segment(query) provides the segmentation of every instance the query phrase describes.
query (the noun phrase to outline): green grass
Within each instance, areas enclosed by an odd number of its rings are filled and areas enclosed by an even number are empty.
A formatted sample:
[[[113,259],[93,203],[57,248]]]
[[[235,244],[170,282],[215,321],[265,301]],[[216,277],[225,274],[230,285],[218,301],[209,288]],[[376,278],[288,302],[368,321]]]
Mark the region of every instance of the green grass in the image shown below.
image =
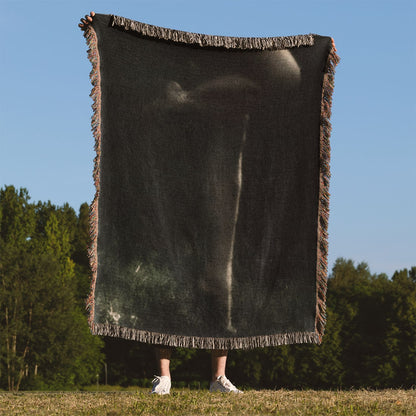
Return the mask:
[[[40,392],[0,393],[0,415],[86,415],[121,416],[128,415],[267,415],[337,415],[341,416],[382,415],[416,415],[416,390],[384,390],[372,391],[362,390],[340,391],[318,391],[308,390],[300,391],[278,390],[246,391],[243,395],[223,394],[211,394],[206,390],[175,390],[168,396],[150,395],[147,390],[137,388],[133,391],[65,392]]]

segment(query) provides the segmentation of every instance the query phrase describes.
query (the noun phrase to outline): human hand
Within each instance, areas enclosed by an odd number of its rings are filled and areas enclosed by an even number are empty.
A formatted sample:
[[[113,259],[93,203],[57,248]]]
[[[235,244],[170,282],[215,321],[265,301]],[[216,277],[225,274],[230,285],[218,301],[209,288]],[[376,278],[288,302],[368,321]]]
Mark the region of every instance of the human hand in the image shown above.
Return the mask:
[[[93,21],[93,17],[95,16],[95,12],[91,11],[90,14],[91,15],[85,15],[85,18],[81,18],[81,23],[78,24],[78,25],[81,29],[82,30],[86,30],[89,24]]]

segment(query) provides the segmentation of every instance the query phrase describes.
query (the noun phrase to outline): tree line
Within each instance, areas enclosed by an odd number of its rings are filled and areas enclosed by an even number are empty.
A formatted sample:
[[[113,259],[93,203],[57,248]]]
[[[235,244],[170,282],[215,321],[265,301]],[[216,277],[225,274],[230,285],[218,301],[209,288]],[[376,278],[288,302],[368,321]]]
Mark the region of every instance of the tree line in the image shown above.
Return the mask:
[[[77,214],[67,203],[60,207],[47,202],[31,202],[27,189],[5,186],[0,191],[0,389],[15,391],[22,389],[75,389],[98,382],[123,385],[150,385],[150,380],[155,371],[154,351],[152,346],[135,342],[91,335],[87,323],[85,300],[89,292],[90,276],[87,248],[89,241],[89,206],[82,203]],[[302,344],[259,349],[230,351],[227,366],[228,375],[237,385],[255,388],[336,388],[365,387],[369,388],[408,387],[416,385],[416,267],[396,271],[391,278],[384,274],[372,274],[365,262],[355,265],[353,261],[339,258],[335,263],[328,279],[326,331],[321,346]],[[210,376],[209,351],[177,348],[173,354],[171,368],[176,386],[207,387]]]

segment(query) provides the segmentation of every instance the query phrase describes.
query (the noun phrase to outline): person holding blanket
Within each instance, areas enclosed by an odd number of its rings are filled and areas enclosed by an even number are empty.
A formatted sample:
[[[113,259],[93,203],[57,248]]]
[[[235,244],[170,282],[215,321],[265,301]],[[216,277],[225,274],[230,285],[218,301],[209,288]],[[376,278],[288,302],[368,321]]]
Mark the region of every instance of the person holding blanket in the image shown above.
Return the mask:
[[[210,392],[242,393],[242,391],[236,388],[227,378],[225,374],[228,350],[212,350],[211,357],[212,379],[210,385]],[[156,357],[159,374],[153,381],[152,393],[161,395],[170,394],[171,382],[170,366],[171,354],[172,349],[169,347],[161,345],[156,346]],[[88,27],[92,22],[95,14],[92,10],[90,14],[85,16],[78,25],[84,32]]]

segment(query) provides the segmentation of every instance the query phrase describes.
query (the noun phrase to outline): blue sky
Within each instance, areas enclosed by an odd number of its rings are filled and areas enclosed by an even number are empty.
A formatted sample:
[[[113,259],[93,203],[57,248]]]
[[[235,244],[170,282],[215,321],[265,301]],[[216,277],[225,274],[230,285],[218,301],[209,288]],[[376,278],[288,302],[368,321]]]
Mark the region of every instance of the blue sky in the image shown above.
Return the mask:
[[[48,201],[60,205],[67,202],[77,210],[82,202],[91,202],[94,192],[92,177],[93,157],[93,140],[90,130],[91,107],[89,74],[90,65],[87,59],[85,41],[77,25],[79,18],[91,10],[101,13],[116,14],[151,24],[200,33],[240,36],[278,36],[314,33],[333,36],[342,62],[337,68],[333,106],[331,206],[329,233],[329,268],[339,256],[367,262],[372,272],[392,274],[394,270],[416,265],[416,162],[416,84],[414,27],[416,19],[416,2],[412,0],[363,0],[359,1],[313,0],[284,1],[278,0],[133,0],[106,1],[52,0],[0,0],[0,186],[9,185],[28,188],[33,200]]]

